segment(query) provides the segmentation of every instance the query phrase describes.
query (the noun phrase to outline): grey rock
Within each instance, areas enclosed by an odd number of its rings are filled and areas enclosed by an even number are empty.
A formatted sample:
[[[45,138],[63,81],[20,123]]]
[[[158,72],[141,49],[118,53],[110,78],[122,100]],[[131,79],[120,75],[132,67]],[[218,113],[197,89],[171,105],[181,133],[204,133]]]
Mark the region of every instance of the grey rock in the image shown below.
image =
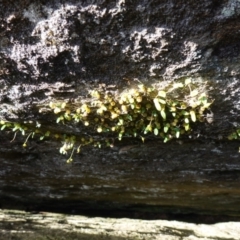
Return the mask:
[[[190,240],[205,239],[213,240],[214,239],[230,239],[235,240],[239,239],[240,231],[240,223],[233,222],[221,223],[211,225],[199,224],[199,225],[174,221],[167,221],[161,220],[151,221],[127,219],[99,218],[90,218],[82,216],[75,216],[59,214],[53,214],[45,212],[38,214],[31,214],[18,211],[13,211],[5,210],[0,212],[0,226],[1,228],[0,233],[6,240],[16,238],[21,240],[28,239],[44,239],[48,238],[53,239],[108,239],[116,240],[125,239],[133,240],[131,239],[160,240],[175,240],[186,239]]]
[[[130,139],[117,144],[113,149],[97,149],[87,148],[80,154],[75,157],[73,164],[66,164],[66,157],[58,154],[59,143],[47,139],[43,142],[33,139],[27,148],[21,148],[25,138],[17,135],[14,142],[14,132],[0,132],[0,156],[1,162],[0,177],[0,191],[1,203],[3,207],[38,210],[47,208],[54,210],[69,206],[68,210],[81,214],[86,207],[92,211],[117,209],[116,215],[130,213],[136,218],[141,218],[145,214],[149,214],[153,218],[171,220],[170,216],[181,213],[182,217],[197,213],[197,218],[208,218],[211,223],[227,220],[239,221],[240,204],[239,179],[239,142],[225,141],[228,134],[239,127],[240,101],[239,69],[240,55],[239,0],[222,1],[208,0],[170,1],[166,0],[156,1],[115,1],[95,0],[77,1],[73,0],[31,1],[27,0],[18,2],[1,0],[0,8],[0,119],[21,122],[37,121],[45,123],[52,130],[68,134],[82,132],[81,128],[75,125],[57,125],[54,119],[43,109],[41,113],[38,109],[53,100],[63,100],[70,101],[87,97],[88,90],[103,84],[107,90],[111,85],[116,92],[134,86],[137,82],[163,84],[188,77],[199,83],[207,82],[209,86],[209,94],[214,101],[211,110],[206,116],[207,122],[197,126],[189,137],[165,145],[156,139],[150,139],[143,145],[139,141]],[[232,231],[229,224],[208,226],[183,225],[192,232],[187,232],[186,239],[217,238],[236,239],[238,223],[231,223]],[[181,224],[175,227],[176,222],[170,222],[174,229],[178,229],[181,238]],[[165,239],[174,239],[169,228]],[[160,222],[166,227],[168,222]],[[150,222],[143,223],[149,227]],[[149,239],[148,232],[145,239]]]

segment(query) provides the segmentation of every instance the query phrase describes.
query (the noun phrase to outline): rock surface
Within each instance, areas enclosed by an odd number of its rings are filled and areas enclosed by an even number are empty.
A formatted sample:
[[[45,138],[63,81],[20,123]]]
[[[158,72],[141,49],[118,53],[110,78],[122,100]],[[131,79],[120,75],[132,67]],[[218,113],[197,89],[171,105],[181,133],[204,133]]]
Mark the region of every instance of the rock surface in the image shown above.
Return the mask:
[[[166,0],[152,1],[117,1],[95,0],[77,1],[71,0],[10,1],[0,0],[0,119],[10,120],[19,122],[37,120],[55,130],[64,133],[80,132],[77,126],[57,125],[53,116],[39,113],[39,106],[54,100],[73,100],[79,97],[86,97],[88,90],[100,84],[106,89],[112,88],[119,91],[132,86],[135,82],[152,83],[182,79],[189,77],[199,82],[209,83],[209,94],[214,101],[212,108],[214,120],[196,127],[195,132],[191,137],[165,144],[158,140],[150,139],[143,145],[137,140],[128,139],[118,143],[113,149],[97,149],[87,148],[75,157],[73,164],[66,164],[66,157],[59,154],[58,148],[61,143],[47,139],[45,141],[31,140],[27,148],[21,147],[25,139],[17,135],[13,142],[14,135],[12,131],[0,132],[0,157],[1,161],[0,178],[0,191],[1,203],[3,207],[26,209],[33,211],[46,210],[105,215],[111,215],[123,217],[128,214],[133,218],[165,219],[169,220],[180,214],[183,219],[192,214],[209,216],[207,220],[193,220],[197,222],[215,222],[227,220],[239,221],[240,205],[239,177],[240,165],[239,142],[228,142],[225,137],[239,126],[240,103],[239,66],[240,57],[239,24],[240,5],[238,0],[170,1]]]
[[[199,224],[199,225],[174,221],[166,221],[162,220],[150,221],[125,219],[101,218],[89,218],[81,216],[76,216],[57,214],[44,213],[38,214],[31,214],[18,211],[11,211],[5,210],[0,212],[0,232],[2,237],[7,240],[10,239],[17,239],[21,240],[30,239],[34,239],[38,240],[43,239],[88,239],[119,240],[123,239],[136,240],[144,239],[147,240],[178,240],[182,239],[191,240],[203,239],[210,240],[216,239],[227,240],[239,239],[240,231],[240,223],[232,222],[215,224],[211,225]]]
[[[232,143],[186,142],[181,145],[175,141],[166,145],[157,141],[125,146],[119,146],[114,149],[85,149],[81,154],[76,156],[71,164],[66,164],[66,156],[59,155],[57,148],[58,143],[50,141],[29,143],[29,149],[23,149],[21,140],[4,145],[0,150],[1,164],[1,203],[4,208],[16,206],[22,209],[38,211],[63,211],[69,213],[73,212],[78,214],[114,216],[155,219],[159,218],[170,219],[177,217],[191,221],[195,220],[193,214],[197,214],[196,222],[213,222],[231,220],[239,220],[240,205],[239,174],[240,168],[238,148],[238,143]],[[213,215],[203,220],[201,215]]]

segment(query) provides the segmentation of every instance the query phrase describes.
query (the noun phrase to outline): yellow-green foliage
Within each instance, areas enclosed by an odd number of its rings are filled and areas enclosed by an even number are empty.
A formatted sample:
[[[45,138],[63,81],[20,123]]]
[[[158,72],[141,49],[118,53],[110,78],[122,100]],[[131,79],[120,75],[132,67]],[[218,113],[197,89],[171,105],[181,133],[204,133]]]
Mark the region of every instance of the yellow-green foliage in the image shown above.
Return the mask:
[[[183,134],[188,133],[191,129],[192,122],[203,121],[203,113],[212,104],[208,100],[206,93],[200,90],[199,86],[187,79],[184,83],[177,82],[168,84],[164,89],[159,89],[155,87],[148,87],[142,84],[139,85],[135,88],[126,90],[120,94],[108,92],[105,93],[98,90],[93,90],[89,92],[90,96],[90,100],[84,103],[80,103],[79,106],[74,108],[67,103],[63,102],[54,103],[52,102],[48,105],[57,116],[57,123],[61,122],[65,124],[69,121],[79,123],[88,128],[90,128],[98,133],[117,137],[120,141],[124,137],[139,137],[144,141],[145,136],[152,134],[161,138],[166,142],[173,138],[178,138]],[[62,154],[73,147],[68,145],[60,150]]]
[[[36,123],[31,121],[26,123],[21,123],[9,122],[2,120],[0,122],[1,130],[5,130],[4,129],[13,131],[14,132],[15,132],[13,139],[12,138],[11,142],[15,140],[17,133],[20,132],[23,136],[27,135],[26,139],[23,144],[23,147],[27,147],[27,142],[31,136],[33,138],[36,134],[40,135],[40,140],[42,140],[45,138],[43,137],[48,137],[50,136],[50,132],[48,131],[44,132],[44,131],[39,129],[41,126],[41,124],[37,122]]]
[[[229,140],[236,140],[240,139],[240,129],[236,129],[238,130],[233,131],[228,137]],[[240,146],[239,148],[239,153],[240,151]]]
[[[240,129],[237,129],[237,130],[230,134],[228,137],[229,140],[235,140],[240,139]]]
[[[102,138],[115,137],[120,140],[124,137],[139,137],[144,141],[145,137],[151,135],[162,138],[165,143],[173,138],[179,138],[182,134],[186,134],[190,132],[193,123],[203,121],[203,112],[208,109],[212,102],[209,102],[205,89],[199,84],[193,83],[188,79],[183,82],[178,82],[170,83],[161,88],[161,87],[148,86],[141,84],[131,89],[126,90],[121,93],[111,92],[104,92],[100,90],[93,90],[89,92],[89,98],[78,104],[72,104],[65,102],[49,102],[49,110],[57,115],[56,120],[57,124],[63,123],[66,124],[71,123],[80,124],[81,128],[85,127],[99,135],[104,136]],[[60,149],[60,153],[65,154],[72,149],[72,153],[68,161],[72,161],[72,156],[75,146],[78,146],[77,151],[79,152],[82,145],[92,144],[101,148],[101,142],[90,137],[88,138],[84,137],[80,138],[73,135],[69,136],[55,134],[54,138],[61,138],[63,145]],[[22,125],[9,123],[1,123],[2,129],[6,127],[10,128],[14,131],[18,130],[25,134],[26,129]],[[32,135],[38,133],[42,138],[47,135],[38,129],[32,131]],[[107,145],[112,144],[107,141]]]

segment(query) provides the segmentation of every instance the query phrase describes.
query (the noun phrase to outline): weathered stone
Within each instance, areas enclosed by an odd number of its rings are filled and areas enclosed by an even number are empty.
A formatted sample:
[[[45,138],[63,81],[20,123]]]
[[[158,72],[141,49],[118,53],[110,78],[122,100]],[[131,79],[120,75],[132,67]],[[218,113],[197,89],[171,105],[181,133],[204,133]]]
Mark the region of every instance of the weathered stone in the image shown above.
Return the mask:
[[[39,107],[55,99],[73,100],[80,97],[86,98],[88,90],[99,84],[105,84],[106,89],[111,88],[118,90],[133,86],[136,82],[151,83],[176,80],[189,77],[199,82],[209,84],[209,94],[214,100],[212,111],[205,115],[207,122],[195,127],[192,136],[166,144],[154,139],[147,140],[145,145],[134,139],[129,139],[119,143],[112,149],[97,149],[87,148],[75,158],[73,164],[66,164],[66,157],[58,154],[59,143],[48,139],[44,141],[30,140],[26,149],[22,148],[23,138],[17,135],[13,142],[14,135],[12,131],[0,132],[1,184],[0,193],[2,206],[38,210],[62,210],[69,212],[83,213],[86,208],[92,211],[111,209],[121,216],[130,212],[140,218],[150,213],[151,218],[169,218],[169,214],[186,214],[215,215],[210,222],[227,219],[239,220],[240,205],[239,178],[239,143],[225,140],[230,132],[239,127],[240,102],[239,69],[240,52],[239,39],[239,2],[235,0],[170,1],[166,0],[152,1],[107,1],[103,0],[69,1],[62,0],[44,1],[9,1],[1,0],[0,8],[0,119],[19,121],[39,120],[54,131],[65,133],[78,133],[83,130],[74,125],[69,126],[57,124],[52,116],[44,112],[39,113]]]
[[[18,211],[11,211],[5,210],[0,212],[0,232],[2,237],[6,240],[16,238],[20,240],[31,239],[86,239],[104,239],[118,240],[123,239],[136,240],[140,239],[151,240],[171,240],[186,239],[190,240],[205,239],[213,240],[214,239],[233,239],[239,239],[240,231],[240,223],[232,222],[215,224],[211,225],[199,224],[199,225],[174,221],[170,221],[160,220],[152,221],[124,219],[102,218],[89,218],[81,216],[76,216],[57,214],[52,214],[45,212],[38,214],[31,214]]]

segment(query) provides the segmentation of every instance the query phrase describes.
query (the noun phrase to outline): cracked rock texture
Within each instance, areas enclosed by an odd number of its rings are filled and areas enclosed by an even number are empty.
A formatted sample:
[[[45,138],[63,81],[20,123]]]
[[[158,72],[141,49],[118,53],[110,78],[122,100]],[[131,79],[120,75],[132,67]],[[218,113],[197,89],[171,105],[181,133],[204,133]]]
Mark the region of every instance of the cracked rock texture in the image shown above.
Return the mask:
[[[0,132],[0,195],[2,207],[18,208],[33,211],[63,211],[69,213],[96,215],[112,216],[171,220],[177,216],[193,222],[193,214],[197,215],[195,222],[214,223],[220,221],[239,221],[240,204],[239,179],[240,163],[239,142],[230,142],[225,140],[229,133],[239,127],[240,101],[239,67],[240,61],[240,2],[236,0],[204,0],[200,1],[164,0],[85,0],[81,1],[67,0],[33,1],[29,0],[13,1],[0,0],[0,119],[19,121],[30,121],[37,120],[62,133],[70,133],[82,131],[75,126],[56,125],[52,116],[39,113],[39,106],[57,99],[71,101],[80,97],[85,98],[88,90],[99,85],[119,91],[132,86],[140,81],[147,84],[178,80],[188,77],[203,84],[207,82],[209,86],[209,95],[214,101],[211,109],[215,120],[211,123],[204,123],[195,129],[196,133],[193,137],[165,144],[157,140],[149,140],[144,145],[136,140],[127,140],[116,144],[115,149],[97,149],[87,148],[68,165],[65,156],[59,155],[58,148],[61,142],[30,140],[28,148],[22,149],[23,138],[17,135],[15,141],[11,141],[14,137],[12,132]],[[235,239],[233,236],[225,239]]]

